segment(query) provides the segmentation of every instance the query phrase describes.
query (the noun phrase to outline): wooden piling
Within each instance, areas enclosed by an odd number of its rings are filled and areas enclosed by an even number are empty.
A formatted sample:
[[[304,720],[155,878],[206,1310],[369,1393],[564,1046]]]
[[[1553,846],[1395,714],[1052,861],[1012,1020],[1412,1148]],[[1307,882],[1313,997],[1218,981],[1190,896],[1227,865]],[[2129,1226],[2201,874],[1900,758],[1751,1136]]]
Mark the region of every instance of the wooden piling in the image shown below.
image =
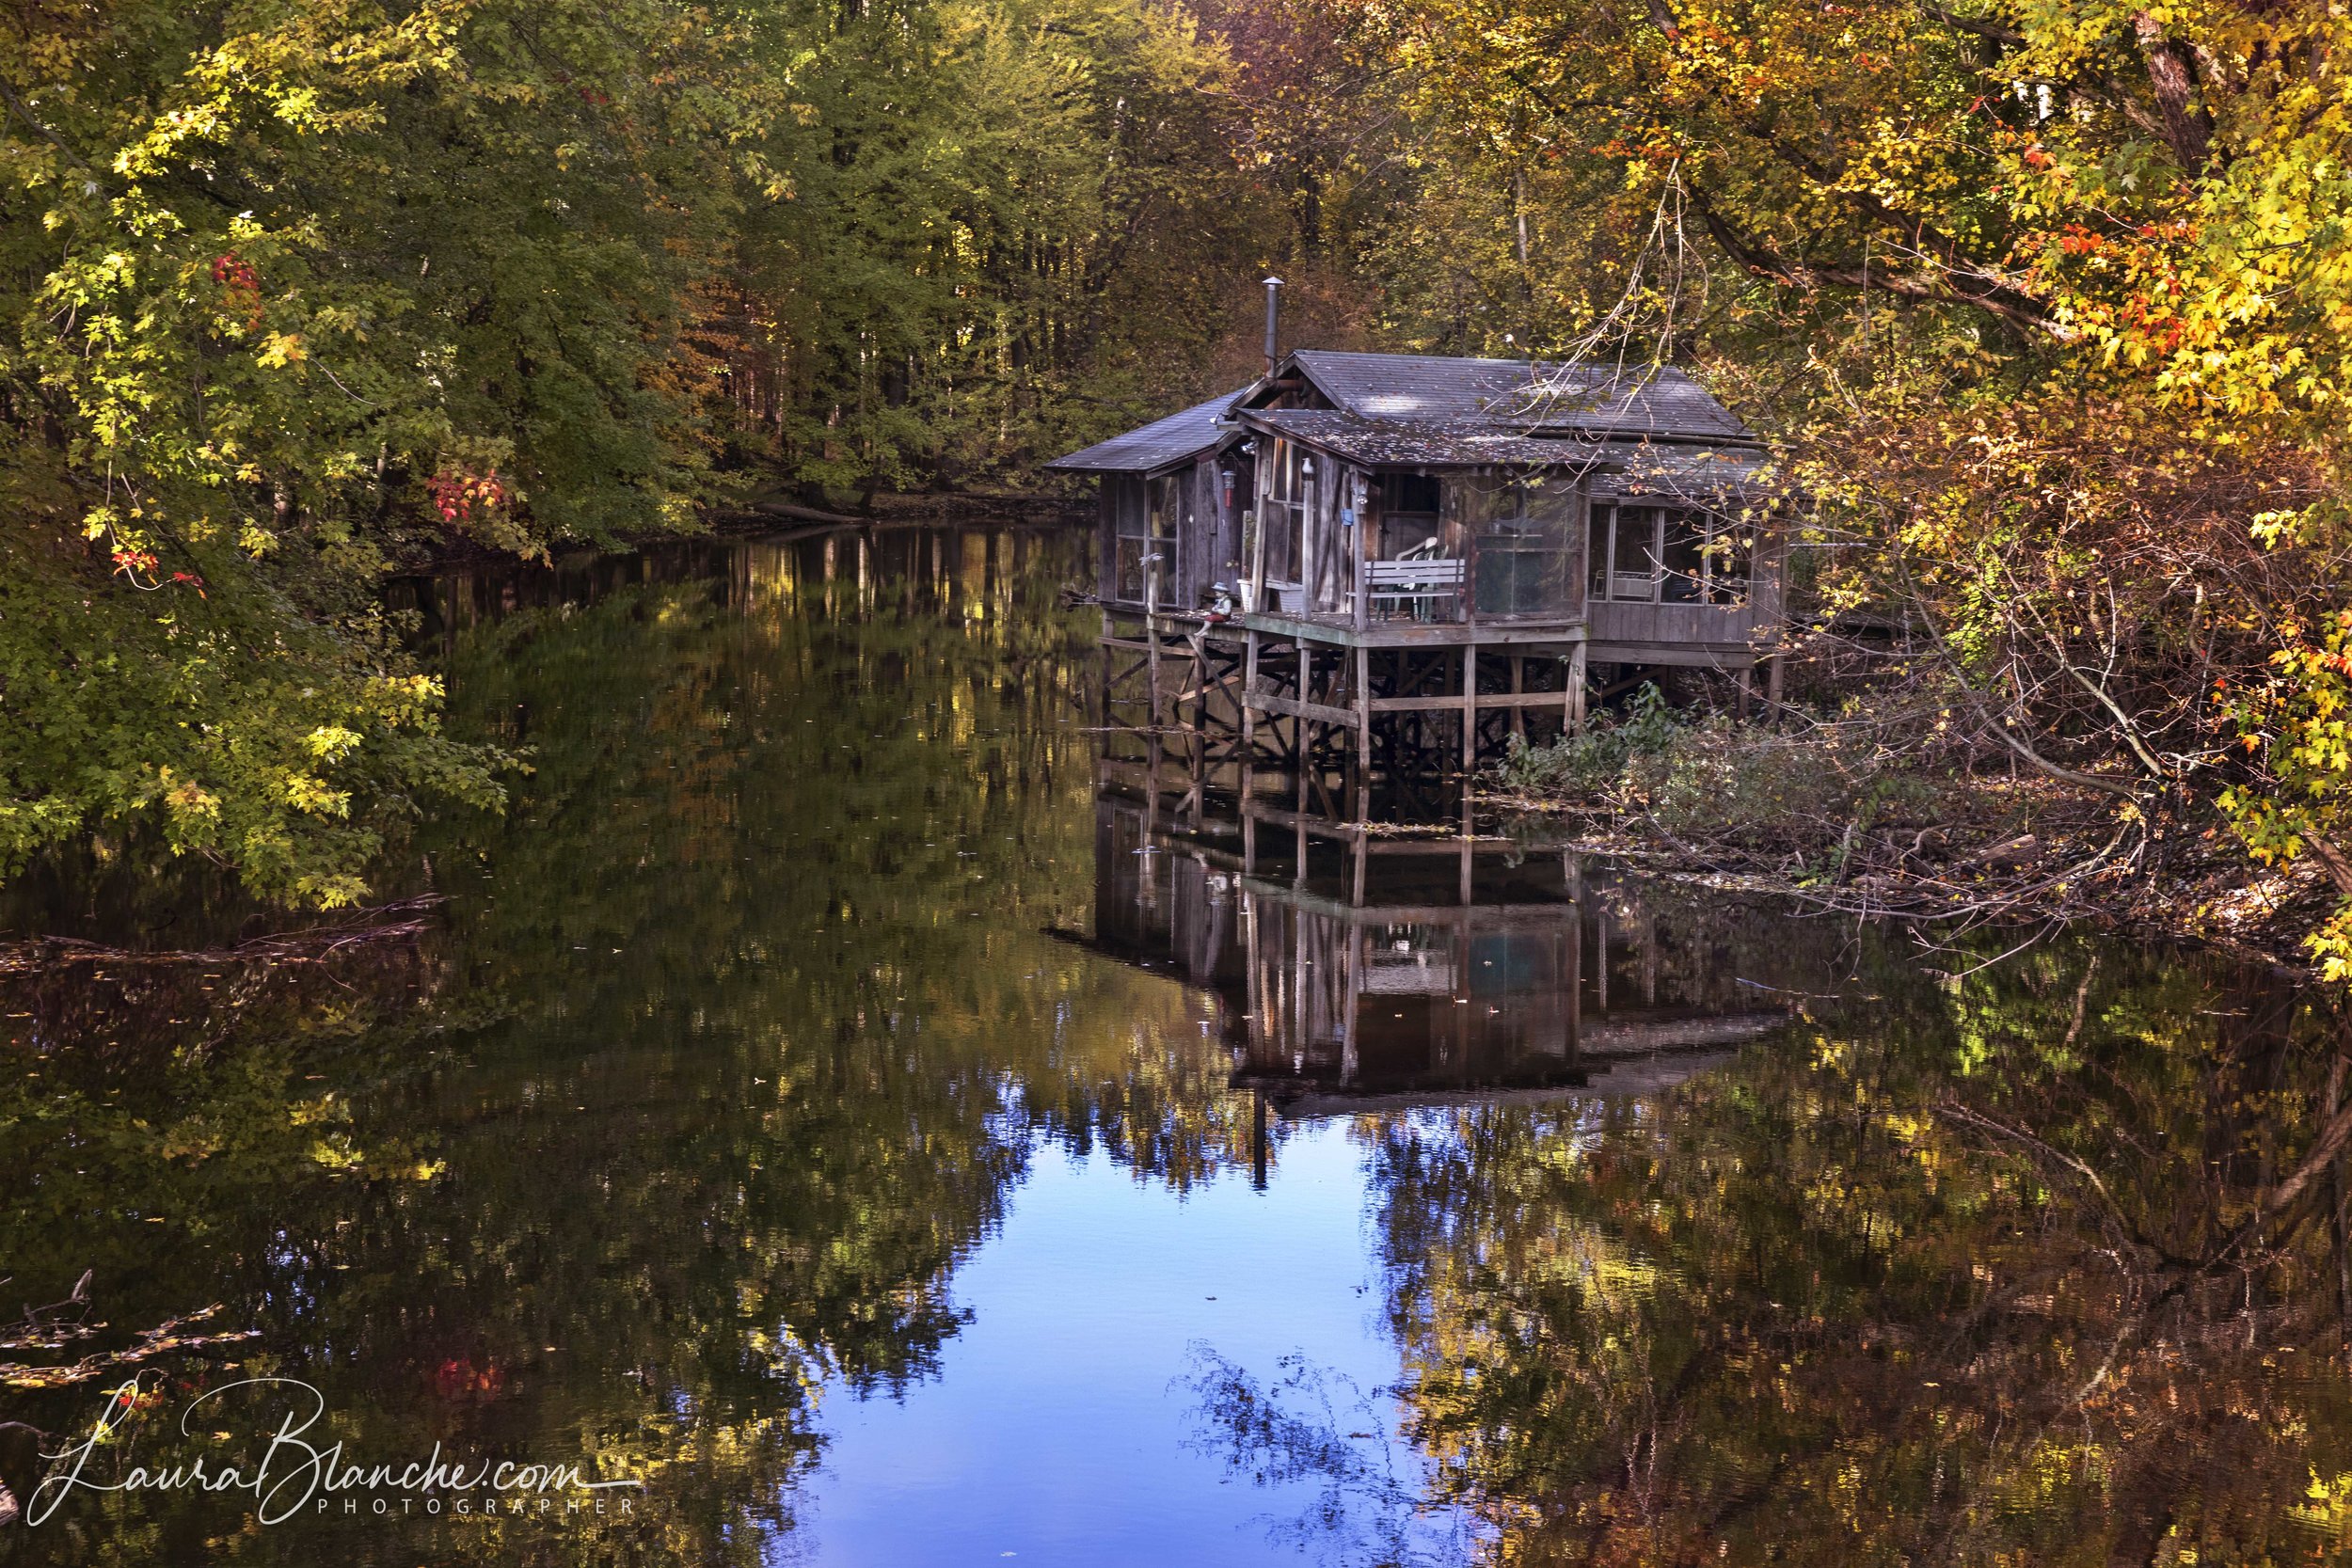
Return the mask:
[[[1370,652],[1369,647],[1359,644],[1355,650],[1355,692],[1356,734],[1354,738],[1358,778],[1357,817],[1359,827],[1369,822],[1372,784],[1372,752]]]
[[[1477,725],[1476,679],[1478,650],[1476,643],[1465,643],[1463,647],[1462,737],[1461,767],[1466,776],[1474,770]]]
[[[1241,792],[1246,801],[1254,798],[1254,768],[1256,758],[1256,730],[1260,657],[1260,640],[1257,630],[1246,630],[1246,667],[1242,696],[1241,731]]]

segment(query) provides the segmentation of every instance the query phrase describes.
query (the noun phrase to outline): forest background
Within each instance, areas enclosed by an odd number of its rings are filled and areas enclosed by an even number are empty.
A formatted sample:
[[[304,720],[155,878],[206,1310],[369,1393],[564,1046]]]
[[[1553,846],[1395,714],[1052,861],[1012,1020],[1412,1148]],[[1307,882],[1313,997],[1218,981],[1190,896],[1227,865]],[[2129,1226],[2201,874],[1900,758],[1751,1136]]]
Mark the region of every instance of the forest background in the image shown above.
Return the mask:
[[[1875,907],[1967,913],[2179,889],[2199,855],[2312,866],[2331,895],[2307,924],[2311,955],[2336,980],[2351,961],[2352,618],[2342,455],[2352,319],[2350,20],[2315,0],[2137,6],[2099,0],[843,0],[839,5],[435,0],[415,5],[21,0],[0,23],[0,876],[63,848],[134,861],[203,855],[283,905],[358,903],[387,843],[426,810],[498,804],[515,759],[438,727],[439,689],[380,606],[384,577],[455,542],[523,555],[685,529],[756,486],[793,485],[846,505],[883,490],[1025,486],[1037,458],[1244,382],[1254,370],[1258,277],[1288,277],[1293,343],[1686,364],[1773,441],[1810,545],[1801,682],[1779,754],[1685,745],[1683,772],[1611,771],[1594,786],[1614,810],[1740,797],[1771,808],[1707,824],[1715,850]]]

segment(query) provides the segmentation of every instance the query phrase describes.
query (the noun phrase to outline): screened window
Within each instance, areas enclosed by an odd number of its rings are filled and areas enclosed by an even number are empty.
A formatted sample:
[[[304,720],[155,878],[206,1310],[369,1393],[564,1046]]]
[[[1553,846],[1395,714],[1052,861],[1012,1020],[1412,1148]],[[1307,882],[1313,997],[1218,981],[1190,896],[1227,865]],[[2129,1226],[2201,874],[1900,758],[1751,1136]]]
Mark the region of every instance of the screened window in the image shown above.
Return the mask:
[[[1122,602],[1141,602],[1144,595],[1144,558],[1149,552],[1149,512],[1143,483],[1130,480],[1121,483],[1114,514],[1114,595]]]
[[[1387,519],[1398,525],[1400,533],[1415,535],[1406,544],[1419,544],[1422,538],[1437,531],[1440,510],[1439,480],[1434,475],[1391,474],[1382,477]]]
[[[1705,602],[1706,564],[1706,535],[1701,516],[1685,511],[1666,511],[1663,515],[1660,554],[1659,596],[1662,603],[1690,604]]]
[[[1623,601],[1654,602],[1658,595],[1659,558],[1659,508],[1621,506],[1609,513],[1613,525],[1609,530],[1609,598]]]
[[[1597,504],[1593,510],[1588,592],[1593,598],[1617,602],[1731,605],[1744,602],[1747,594],[1751,549],[1747,526],[1693,509],[1649,504]]]
[[[1115,517],[1115,592],[1121,602],[1145,602],[1151,591],[1150,571],[1156,554],[1161,595],[1164,599],[1168,580],[1169,543],[1172,537],[1172,515],[1176,502],[1176,479],[1165,478],[1129,486],[1120,497]]]
[[[1577,496],[1569,483],[1466,481],[1461,516],[1476,539],[1475,609],[1478,614],[1502,618],[1561,615],[1574,611],[1573,550]]]

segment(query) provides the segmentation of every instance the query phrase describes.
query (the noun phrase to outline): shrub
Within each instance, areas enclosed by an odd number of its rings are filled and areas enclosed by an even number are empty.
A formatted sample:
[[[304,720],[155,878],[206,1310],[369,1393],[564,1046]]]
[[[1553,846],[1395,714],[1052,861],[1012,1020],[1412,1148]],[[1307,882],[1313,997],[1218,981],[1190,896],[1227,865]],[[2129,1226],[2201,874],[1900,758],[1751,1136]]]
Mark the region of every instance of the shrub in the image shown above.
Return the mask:
[[[1605,712],[1595,715],[1582,730],[1549,746],[1532,746],[1515,735],[1504,758],[1495,767],[1494,777],[1502,786],[1521,794],[1573,800],[1594,799],[1613,793],[1634,757],[1656,754],[1666,749],[1682,727],[1655,683],[1644,683],[1623,714]]]

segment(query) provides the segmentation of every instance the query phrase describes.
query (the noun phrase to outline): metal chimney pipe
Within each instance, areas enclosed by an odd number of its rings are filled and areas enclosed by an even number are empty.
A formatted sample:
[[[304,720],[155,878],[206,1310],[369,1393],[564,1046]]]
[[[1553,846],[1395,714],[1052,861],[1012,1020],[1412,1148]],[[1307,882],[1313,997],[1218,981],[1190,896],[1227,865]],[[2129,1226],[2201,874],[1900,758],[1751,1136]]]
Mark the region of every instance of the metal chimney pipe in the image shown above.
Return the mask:
[[[1278,277],[1270,276],[1263,280],[1266,293],[1265,322],[1263,349],[1266,378],[1271,379],[1276,372],[1278,361],[1278,340],[1279,296],[1283,281]]]

